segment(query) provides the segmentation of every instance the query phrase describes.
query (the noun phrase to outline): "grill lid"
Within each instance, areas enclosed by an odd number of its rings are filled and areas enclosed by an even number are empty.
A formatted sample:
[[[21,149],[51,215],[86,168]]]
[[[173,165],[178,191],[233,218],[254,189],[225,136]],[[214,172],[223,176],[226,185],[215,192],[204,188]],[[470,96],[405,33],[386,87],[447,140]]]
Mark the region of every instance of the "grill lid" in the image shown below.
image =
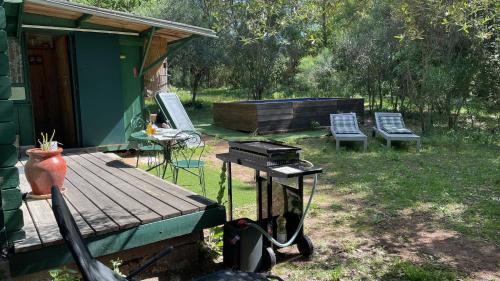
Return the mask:
[[[282,144],[276,142],[262,141],[230,141],[229,144],[230,148],[240,149],[246,151],[270,156],[274,154],[289,153],[296,153],[301,150],[301,148]]]

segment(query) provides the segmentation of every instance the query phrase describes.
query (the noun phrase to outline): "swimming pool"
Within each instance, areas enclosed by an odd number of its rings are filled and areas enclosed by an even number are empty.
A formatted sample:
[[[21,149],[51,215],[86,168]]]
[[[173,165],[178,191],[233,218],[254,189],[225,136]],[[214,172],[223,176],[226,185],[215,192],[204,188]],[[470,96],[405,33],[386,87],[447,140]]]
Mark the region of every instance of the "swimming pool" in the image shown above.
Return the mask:
[[[300,98],[296,99],[265,100],[253,101],[243,101],[223,103],[215,103],[213,109],[213,116],[215,125],[225,128],[230,129],[247,132],[256,132],[260,134],[304,130],[311,129],[313,123],[317,123],[321,126],[330,126],[329,115],[333,113],[348,112],[354,112],[361,118],[364,114],[364,99],[338,98]]]

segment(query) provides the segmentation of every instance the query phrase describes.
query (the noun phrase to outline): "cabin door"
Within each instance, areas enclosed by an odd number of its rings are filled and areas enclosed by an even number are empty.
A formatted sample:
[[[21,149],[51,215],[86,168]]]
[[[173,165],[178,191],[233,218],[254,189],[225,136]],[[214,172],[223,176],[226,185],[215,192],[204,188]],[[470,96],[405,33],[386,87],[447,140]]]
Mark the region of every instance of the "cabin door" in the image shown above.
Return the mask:
[[[124,116],[120,61],[120,49],[118,36],[109,34],[85,33],[78,32],[74,34],[74,45],[76,61],[76,65],[79,109],[80,124],[82,143],[83,147],[125,144],[125,130],[123,116]]]
[[[36,34],[27,34],[27,47],[29,69],[31,98],[33,107],[33,111],[36,139],[41,139],[40,133],[48,133],[50,136],[55,129],[55,135],[54,139],[62,143],[64,148],[69,148],[78,146],[76,134],[75,120],[72,89],[71,84],[71,74],[69,62],[67,36],[60,36]]]

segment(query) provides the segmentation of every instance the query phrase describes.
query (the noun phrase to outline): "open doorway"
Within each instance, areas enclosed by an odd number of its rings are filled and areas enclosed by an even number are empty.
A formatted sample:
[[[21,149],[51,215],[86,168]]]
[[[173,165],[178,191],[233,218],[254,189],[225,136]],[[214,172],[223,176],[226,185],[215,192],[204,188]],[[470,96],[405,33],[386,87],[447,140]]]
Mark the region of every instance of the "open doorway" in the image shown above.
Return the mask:
[[[76,127],[70,63],[68,49],[68,35],[63,35],[28,33],[26,37],[29,70],[31,99],[33,108],[33,114],[36,137],[39,140],[41,132],[52,134],[55,129],[55,140],[61,142],[65,148],[78,147],[78,142],[76,131]]]

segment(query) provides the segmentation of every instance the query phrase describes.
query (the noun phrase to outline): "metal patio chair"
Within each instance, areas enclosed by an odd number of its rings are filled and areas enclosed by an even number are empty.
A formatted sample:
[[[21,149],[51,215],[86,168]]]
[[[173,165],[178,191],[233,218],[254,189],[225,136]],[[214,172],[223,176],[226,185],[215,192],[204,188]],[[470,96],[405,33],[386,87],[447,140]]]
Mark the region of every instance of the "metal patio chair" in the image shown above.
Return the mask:
[[[153,257],[147,261],[140,267],[124,277],[119,275],[111,269],[94,258],[91,254],[62,195],[57,187],[53,186],[51,190],[52,200],[52,209],[61,234],[63,239],[67,245],[85,281],[132,281],[139,280],[135,277],[153,265],[162,258],[166,256],[173,251],[174,247],[170,246],[166,247]],[[248,273],[230,270],[221,270],[196,280],[213,281],[235,280],[238,281],[267,280],[266,276],[255,273]]]
[[[330,129],[334,139],[336,140],[336,150],[338,151],[340,147],[340,141],[362,141],[364,150],[366,152],[368,143],[367,141],[367,137],[359,128],[356,115],[355,113],[342,113],[340,114],[331,114],[330,117],[331,125]]]
[[[375,112],[376,127],[373,127],[373,136],[380,136],[384,138],[387,142],[387,147],[390,148],[392,141],[416,141],[417,145],[417,151],[420,150],[421,144],[421,138],[410,130],[406,128],[404,121],[402,117],[401,113]]]
[[[204,166],[204,162],[201,158],[205,149],[205,145],[201,135],[199,133],[192,131],[182,131],[177,134],[176,138],[183,139],[183,141],[179,141],[174,145],[172,153],[173,157],[172,162],[174,183],[177,183],[179,172],[179,170],[183,170],[199,178],[199,182],[202,190],[203,196],[206,196]]]
[[[147,163],[148,167],[152,167],[158,164],[160,155],[162,155],[163,151],[163,147],[150,141],[145,142],[136,140],[134,140],[134,148],[137,154],[136,157],[136,168],[139,164],[140,157],[145,154],[148,156]],[[144,129],[146,125],[146,121],[140,115],[133,118],[130,125],[132,132],[136,132],[140,131]],[[159,177],[159,171],[157,168],[157,173]]]

